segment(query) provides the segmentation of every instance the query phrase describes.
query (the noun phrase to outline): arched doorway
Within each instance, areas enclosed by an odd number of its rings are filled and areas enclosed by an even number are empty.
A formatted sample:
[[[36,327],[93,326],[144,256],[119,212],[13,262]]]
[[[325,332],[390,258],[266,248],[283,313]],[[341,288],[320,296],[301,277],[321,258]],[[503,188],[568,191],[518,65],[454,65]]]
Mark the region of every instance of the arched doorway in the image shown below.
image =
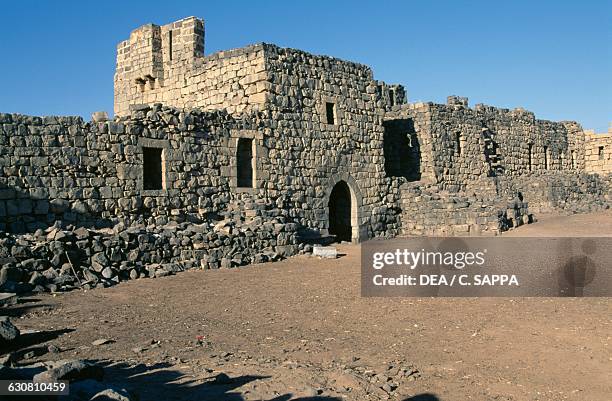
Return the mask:
[[[345,181],[339,181],[334,187],[331,192],[328,205],[329,211],[329,231],[330,235],[334,235],[338,241],[352,241],[352,227],[351,223],[352,219],[351,212],[352,212],[351,195],[351,191],[348,185]]]

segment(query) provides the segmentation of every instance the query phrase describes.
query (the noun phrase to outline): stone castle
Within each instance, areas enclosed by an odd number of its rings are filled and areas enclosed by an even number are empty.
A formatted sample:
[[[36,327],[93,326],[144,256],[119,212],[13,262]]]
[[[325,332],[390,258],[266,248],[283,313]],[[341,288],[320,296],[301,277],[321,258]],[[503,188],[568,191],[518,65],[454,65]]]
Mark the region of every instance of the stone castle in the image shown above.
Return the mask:
[[[230,240],[215,236],[198,249],[233,247],[232,236],[249,231],[256,239],[262,229],[273,235],[250,248],[272,249],[286,255],[297,253],[306,242],[325,239],[353,241],[402,235],[494,235],[534,220],[534,213],[550,212],[575,213],[609,208],[611,202],[612,134],[592,134],[573,121],[556,122],[536,119],[533,113],[520,108],[509,110],[480,104],[470,107],[466,98],[450,96],[446,104],[409,103],[403,86],[375,80],[371,69],[364,65],[263,43],[208,55],[204,53],[204,21],[193,16],[164,26],[149,24],[136,29],[118,46],[114,88],[114,120],[95,112],[91,123],[76,117],[38,117],[0,113],[0,229],[11,232],[27,232],[59,222],[92,228],[106,222],[111,224],[157,226],[187,222],[203,225]]]

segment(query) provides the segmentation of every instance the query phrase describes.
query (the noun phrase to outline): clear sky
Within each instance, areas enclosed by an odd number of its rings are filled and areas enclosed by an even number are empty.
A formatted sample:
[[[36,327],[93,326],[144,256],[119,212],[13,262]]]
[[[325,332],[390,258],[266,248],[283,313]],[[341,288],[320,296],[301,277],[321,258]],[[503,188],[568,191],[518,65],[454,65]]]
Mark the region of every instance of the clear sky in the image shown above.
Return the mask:
[[[407,89],[409,100],[442,102],[451,94],[470,97],[470,104],[483,103],[508,108],[523,107],[536,113],[537,118],[577,121],[587,128],[605,132],[612,119],[612,0],[506,1],[333,1],[163,1],[21,1],[0,2],[0,112],[15,112],[37,115],[81,115],[88,119],[94,110],[113,111],[113,78],[116,44],[128,37],[130,31],[146,23],[164,24],[191,15],[204,18],[206,31],[205,54],[259,42],[267,42],[371,65],[376,79],[403,84]]]

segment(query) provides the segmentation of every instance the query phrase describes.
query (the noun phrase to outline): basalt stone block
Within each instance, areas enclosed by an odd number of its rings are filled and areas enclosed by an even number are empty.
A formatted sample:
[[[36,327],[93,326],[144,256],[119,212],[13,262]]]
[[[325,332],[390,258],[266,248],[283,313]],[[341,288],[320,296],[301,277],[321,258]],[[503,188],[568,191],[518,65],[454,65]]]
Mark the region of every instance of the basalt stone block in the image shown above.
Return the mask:
[[[49,205],[49,209],[51,213],[60,214],[64,213],[69,207],[69,203],[67,200],[63,199],[56,198],[56,199],[51,200]]]
[[[71,382],[88,379],[102,380],[104,376],[103,368],[90,362],[81,360],[62,360],[56,362],[50,363],[50,369],[44,372],[37,374],[33,377],[33,382],[57,382],[61,380],[66,380]]]
[[[12,323],[7,316],[0,316],[0,343],[7,343],[16,339],[20,334],[20,332]]]

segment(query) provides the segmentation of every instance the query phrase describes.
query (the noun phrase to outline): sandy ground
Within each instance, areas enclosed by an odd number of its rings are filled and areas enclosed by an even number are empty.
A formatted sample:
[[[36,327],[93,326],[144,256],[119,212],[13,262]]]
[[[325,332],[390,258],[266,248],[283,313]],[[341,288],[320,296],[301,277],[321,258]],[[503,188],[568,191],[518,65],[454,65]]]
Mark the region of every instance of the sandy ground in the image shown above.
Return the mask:
[[[90,358],[107,364],[108,380],[135,390],[143,400],[357,400],[380,399],[415,400],[571,400],[610,401],[612,392],[612,299],[601,298],[361,298],[359,245],[341,245],[343,256],[333,261],[301,256],[279,262],[236,269],[186,272],[170,277],[130,281],[111,288],[57,295],[42,295],[10,308],[17,327],[43,331],[32,338],[29,350],[55,343],[63,352],[41,355],[40,359]],[[598,235],[612,233],[612,213],[585,216],[545,217],[532,226],[519,228],[510,235]],[[399,386],[389,393],[379,387],[388,378]],[[113,342],[95,347],[91,342],[102,337]]]

